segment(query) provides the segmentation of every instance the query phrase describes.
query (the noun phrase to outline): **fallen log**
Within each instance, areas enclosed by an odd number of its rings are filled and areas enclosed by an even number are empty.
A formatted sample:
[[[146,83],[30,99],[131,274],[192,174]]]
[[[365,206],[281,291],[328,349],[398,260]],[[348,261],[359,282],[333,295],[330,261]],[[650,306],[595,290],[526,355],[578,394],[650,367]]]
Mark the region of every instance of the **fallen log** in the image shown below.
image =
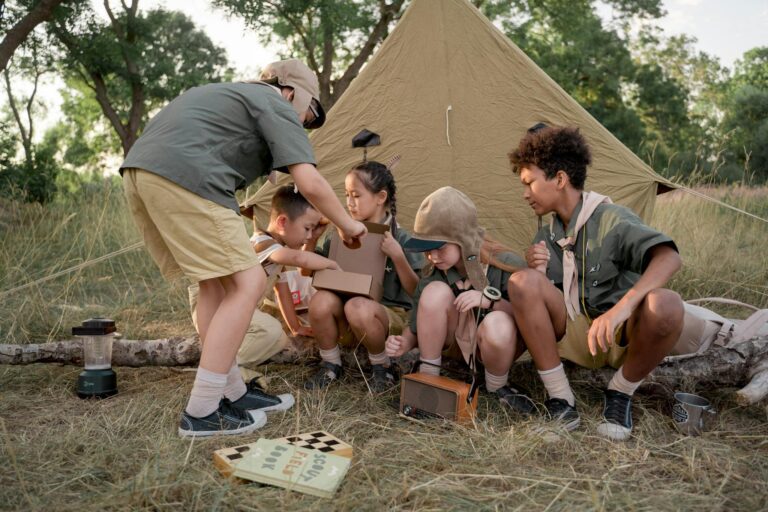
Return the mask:
[[[662,362],[646,379],[646,384],[660,384],[670,387],[678,387],[682,383],[704,383],[708,385],[736,387],[742,388],[736,394],[736,399],[741,405],[753,404],[768,396],[768,336],[760,336],[731,347],[713,346],[703,354],[687,358],[671,358]],[[176,337],[156,340],[113,340],[113,366],[164,366],[193,365],[198,362],[200,354],[198,337]],[[16,345],[0,344],[0,364],[26,364],[42,362],[53,362],[82,365],[82,342],[77,339],[41,344]],[[614,369],[591,370],[572,366],[568,371],[571,380],[592,383],[603,388],[613,375]],[[306,354],[295,352],[280,354],[274,360],[281,363],[289,363],[306,359]],[[358,364],[367,365],[367,357],[362,356]],[[411,354],[409,360],[415,359]],[[346,363],[354,365],[354,361]]]
[[[152,340],[135,340],[117,339],[113,340],[112,361],[113,366],[127,366],[132,367],[194,365],[199,361],[200,349],[198,338],[194,337],[176,337]],[[47,343],[18,345],[0,344],[0,364],[24,364],[50,362],[79,365],[83,365],[83,351],[82,340],[74,339]]]

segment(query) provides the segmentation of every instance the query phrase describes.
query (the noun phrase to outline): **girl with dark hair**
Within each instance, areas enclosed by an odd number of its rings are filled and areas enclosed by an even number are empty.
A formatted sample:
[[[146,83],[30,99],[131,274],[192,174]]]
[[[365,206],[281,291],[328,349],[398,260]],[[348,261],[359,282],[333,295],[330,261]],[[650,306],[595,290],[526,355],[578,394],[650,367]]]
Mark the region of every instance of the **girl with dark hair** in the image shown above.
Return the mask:
[[[382,298],[380,303],[364,297],[353,297],[345,301],[335,293],[320,289],[312,298],[309,309],[309,317],[322,361],[318,370],[304,384],[305,389],[320,389],[339,379],[343,374],[339,344],[350,344],[356,340],[368,349],[372,370],[371,389],[375,392],[381,392],[396,384],[396,374],[390,366],[390,361],[383,346],[388,335],[400,334],[407,321],[408,312],[411,308],[411,297],[419,280],[417,273],[423,266],[424,258],[419,254],[403,252],[402,246],[409,238],[407,231],[398,226],[396,220],[396,188],[394,176],[388,167],[376,161],[365,161],[351,169],[345,179],[345,192],[349,214],[354,220],[390,224],[390,232],[386,233],[380,249],[387,255]],[[327,242],[320,252],[327,256],[329,246]]]

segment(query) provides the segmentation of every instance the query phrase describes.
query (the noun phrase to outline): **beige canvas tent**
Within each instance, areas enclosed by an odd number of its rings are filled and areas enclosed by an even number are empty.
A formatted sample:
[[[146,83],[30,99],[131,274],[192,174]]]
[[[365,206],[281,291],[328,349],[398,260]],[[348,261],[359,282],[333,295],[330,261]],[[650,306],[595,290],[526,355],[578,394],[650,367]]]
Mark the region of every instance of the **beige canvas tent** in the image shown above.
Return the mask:
[[[325,125],[311,136],[320,170],[343,200],[344,178],[349,169],[362,158],[362,149],[350,147],[353,136],[364,127],[381,135],[382,145],[369,150],[367,158],[385,161],[397,153],[403,156],[394,173],[398,184],[397,207],[399,223],[410,230],[418,206],[424,197],[441,186],[450,185],[467,193],[478,206],[481,224],[493,236],[520,252],[531,242],[538,220],[522,198],[518,177],[511,172],[507,154],[530,127],[539,122],[580,127],[593,148],[594,162],[588,173],[587,188],[609,195],[616,202],[628,206],[648,222],[652,214],[658,186],[667,182],[646,165],[568,95],[466,0],[414,0],[389,37],[330,111]],[[274,187],[268,183],[246,202],[254,207],[256,218],[265,224]],[[290,176],[282,176],[283,184]]]

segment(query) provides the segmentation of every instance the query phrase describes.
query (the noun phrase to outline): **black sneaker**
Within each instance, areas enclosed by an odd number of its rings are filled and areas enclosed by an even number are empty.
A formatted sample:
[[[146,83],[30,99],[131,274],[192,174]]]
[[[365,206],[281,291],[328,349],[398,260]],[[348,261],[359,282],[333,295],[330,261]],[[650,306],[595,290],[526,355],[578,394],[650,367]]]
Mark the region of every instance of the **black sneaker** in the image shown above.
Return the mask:
[[[178,433],[181,437],[203,437],[217,435],[233,435],[250,433],[266,424],[266,415],[260,411],[254,411],[250,413],[234,405],[230,400],[224,398],[220,401],[218,409],[208,416],[201,418],[194,417],[185,412],[182,413]]]
[[[382,393],[394,387],[399,380],[398,366],[394,365],[387,367],[377,364],[372,364],[372,376],[369,384],[371,389],[375,393]]]
[[[343,376],[343,367],[327,361],[322,361],[319,366],[318,370],[304,383],[304,388],[308,390],[319,389],[323,389],[333,382],[339,379]]]
[[[613,440],[622,441],[626,440],[630,437],[633,426],[631,407],[631,396],[616,390],[606,389],[604,397],[603,421],[597,427],[597,432],[602,436]]]
[[[290,409],[295,403],[294,397],[290,394],[273,395],[266,393],[255,378],[248,382],[246,393],[240,398],[232,402],[236,406],[247,411],[252,413],[260,411],[264,412],[277,411],[282,411]]]
[[[495,394],[501,404],[507,408],[518,413],[528,415],[533,413],[536,409],[536,405],[525,389],[514,384],[508,384],[490,393]]]
[[[544,402],[548,419],[559,424],[567,431],[575,430],[580,425],[580,418],[578,412],[575,407],[570,405],[565,399],[557,398],[550,398]]]

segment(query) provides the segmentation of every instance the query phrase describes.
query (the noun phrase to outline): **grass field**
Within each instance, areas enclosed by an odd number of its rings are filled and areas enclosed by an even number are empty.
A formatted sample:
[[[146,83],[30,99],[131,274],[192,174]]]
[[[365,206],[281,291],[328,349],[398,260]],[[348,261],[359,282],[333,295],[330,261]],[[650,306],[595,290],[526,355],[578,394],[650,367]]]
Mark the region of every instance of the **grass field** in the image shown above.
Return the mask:
[[[635,436],[625,444],[607,443],[595,435],[594,426],[600,414],[601,391],[584,382],[573,382],[584,425],[571,435],[541,436],[538,420],[507,416],[496,403],[481,395],[478,424],[470,428],[398,418],[390,404],[395,395],[370,396],[358,374],[326,393],[304,394],[300,384],[312,369],[302,366],[267,366],[272,392],[294,392],[298,405],[286,413],[277,413],[257,436],[189,442],[175,436],[177,420],[193,380],[193,372],[166,368],[118,368],[120,394],[106,401],[81,401],[72,394],[79,367],[54,365],[0,366],[0,510],[468,510],[768,510],[768,417],[764,404],[739,408],[732,399],[732,389],[709,389],[704,382],[690,387],[711,399],[719,411],[710,431],[698,438],[685,438],[673,431],[667,396],[640,395],[635,402]],[[127,338],[152,338],[191,334],[185,288],[166,285],[145,252],[136,251],[0,298],[0,343],[26,343],[66,338],[68,328],[93,315],[112,316]],[[138,239],[118,191],[108,183],[45,208],[0,202],[0,292],[131,244]],[[768,308],[768,258],[764,249],[768,226],[685,195],[661,196],[653,224],[672,236],[680,247],[686,266],[670,285],[687,299],[718,294]],[[355,446],[354,464],[335,499],[330,501],[268,487],[235,486],[220,478],[210,461],[213,449],[322,428]],[[763,217],[768,217],[768,188],[729,189],[707,191]],[[543,398],[541,388],[528,370],[516,368],[513,376]]]

